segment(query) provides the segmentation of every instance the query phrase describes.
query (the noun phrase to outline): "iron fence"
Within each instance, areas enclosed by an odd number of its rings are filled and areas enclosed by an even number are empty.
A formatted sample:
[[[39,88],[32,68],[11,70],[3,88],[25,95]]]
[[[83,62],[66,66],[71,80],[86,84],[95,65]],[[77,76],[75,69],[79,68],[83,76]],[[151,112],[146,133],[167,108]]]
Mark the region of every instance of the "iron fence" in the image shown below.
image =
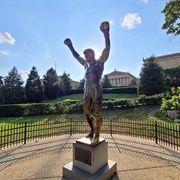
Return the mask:
[[[89,127],[86,121],[83,119],[78,118],[64,119],[56,118],[58,119],[44,121],[33,123],[14,124],[10,125],[5,125],[0,127],[0,149],[2,149],[21,144],[25,144],[32,141],[38,141],[42,139],[50,138],[64,134],[69,134],[70,136],[73,134],[83,134],[89,132]],[[154,121],[133,120],[121,119],[104,119],[101,133],[109,134],[113,137],[113,134],[119,134],[137,138],[141,138],[152,141],[156,143],[164,145],[169,147],[175,150],[179,150],[180,144],[180,125]]]

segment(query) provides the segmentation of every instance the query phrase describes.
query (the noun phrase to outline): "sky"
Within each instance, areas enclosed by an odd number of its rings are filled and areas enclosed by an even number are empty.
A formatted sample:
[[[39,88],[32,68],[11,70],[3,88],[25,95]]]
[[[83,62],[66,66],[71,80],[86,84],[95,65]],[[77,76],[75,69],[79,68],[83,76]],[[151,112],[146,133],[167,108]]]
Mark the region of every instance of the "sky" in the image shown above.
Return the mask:
[[[143,64],[143,59],[153,55],[158,56],[176,53],[180,52],[180,38],[176,36],[166,34],[166,30],[161,29],[165,19],[164,14],[161,12],[168,0],[0,0],[0,76],[6,77],[15,65],[16,68],[25,82],[28,77],[28,75],[34,65],[35,66],[41,79],[51,67],[55,69],[58,75],[62,75],[64,72],[70,75],[70,78],[76,81],[80,81],[84,76],[84,67],[76,61],[69,50],[64,44],[65,38],[70,38],[76,51],[84,58],[83,51],[88,48],[94,49],[97,60],[105,47],[105,40],[103,34],[100,30],[100,24],[104,21],[109,21],[110,25],[110,36],[111,46],[109,58],[105,64],[103,76],[115,70],[119,71],[128,72],[138,78]]]

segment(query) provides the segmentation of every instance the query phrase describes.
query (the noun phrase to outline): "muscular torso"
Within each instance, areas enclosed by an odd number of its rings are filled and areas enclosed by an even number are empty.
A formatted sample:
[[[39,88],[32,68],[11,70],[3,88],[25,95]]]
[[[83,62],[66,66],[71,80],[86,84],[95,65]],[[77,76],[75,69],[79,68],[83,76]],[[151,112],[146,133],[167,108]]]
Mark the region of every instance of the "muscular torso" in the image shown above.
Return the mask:
[[[91,65],[87,65],[86,63],[85,70],[85,82],[87,86],[90,85],[97,84],[95,85],[100,84],[101,84],[101,78],[104,68],[104,63],[100,62],[101,61],[97,61],[93,64]]]
[[[94,102],[98,101],[102,101],[102,91],[101,78],[104,68],[104,63],[100,61],[96,61],[94,64],[90,65],[85,64],[85,77],[84,94],[84,98],[87,99],[91,98]]]

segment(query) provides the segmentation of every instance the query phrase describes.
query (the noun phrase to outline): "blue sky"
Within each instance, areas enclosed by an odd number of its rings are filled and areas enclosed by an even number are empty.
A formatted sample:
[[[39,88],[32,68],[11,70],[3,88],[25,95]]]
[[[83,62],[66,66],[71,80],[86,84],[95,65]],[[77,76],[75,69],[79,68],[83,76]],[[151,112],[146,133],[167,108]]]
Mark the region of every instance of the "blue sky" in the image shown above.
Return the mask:
[[[23,79],[27,79],[27,75],[34,65],[37,69],[41,78],[46,74],[47,70],[56,65],[57,74],[62,76],[63,72],[69,73],[71,79],[78,81],[84,77],[84,68],[74,59],[69,50],[64,44],[64,39],[68,37],[72,40],[75,49],[83,57],[83,50],[87,48],[91,48],[95,50],[97,59],[100,56],[105,44],[104,37],[99,28],[102,21],[110,21],[110,29],[111,49],[109,59],[105,64],[104,75],[116,70],[120,71],[129,72],[138,78],[143,62],[143,58],[149,57],[153,54],[158,56],[180,52],[180,39],[171,35],[166,35],[166,31],[161,29],[164,22],[164,16],[161,12],[165,6],[167,0],[50,0],[0,0],[0,76],[7,76],[10,70],[15,66],[21,74]]]

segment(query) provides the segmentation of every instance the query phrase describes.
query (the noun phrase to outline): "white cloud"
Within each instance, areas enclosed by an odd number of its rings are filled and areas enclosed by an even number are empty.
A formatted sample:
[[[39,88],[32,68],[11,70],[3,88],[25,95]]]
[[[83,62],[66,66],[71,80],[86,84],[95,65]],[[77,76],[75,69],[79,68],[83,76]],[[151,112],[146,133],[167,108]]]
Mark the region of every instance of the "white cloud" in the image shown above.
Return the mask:
[[[142,0],[140,1],[146,4],[150,1],[148,0]]]
[[[12,37],[10,33],[6,32],[2,33],[0,33],[0,43],[4,43],[13,44],[15,43],[15,39]]]
[[[129,29],[133,29],[134,28],[136,24],[141,24],[142,20],[141,22],[141,17],[136,13],[128,13],[123,19],[123,20],[121,24],[123,27],[127,27]]]
[[[4,55],[8,55],[9,54],[8,50],[2,50],[1,49],[0,54]]]

